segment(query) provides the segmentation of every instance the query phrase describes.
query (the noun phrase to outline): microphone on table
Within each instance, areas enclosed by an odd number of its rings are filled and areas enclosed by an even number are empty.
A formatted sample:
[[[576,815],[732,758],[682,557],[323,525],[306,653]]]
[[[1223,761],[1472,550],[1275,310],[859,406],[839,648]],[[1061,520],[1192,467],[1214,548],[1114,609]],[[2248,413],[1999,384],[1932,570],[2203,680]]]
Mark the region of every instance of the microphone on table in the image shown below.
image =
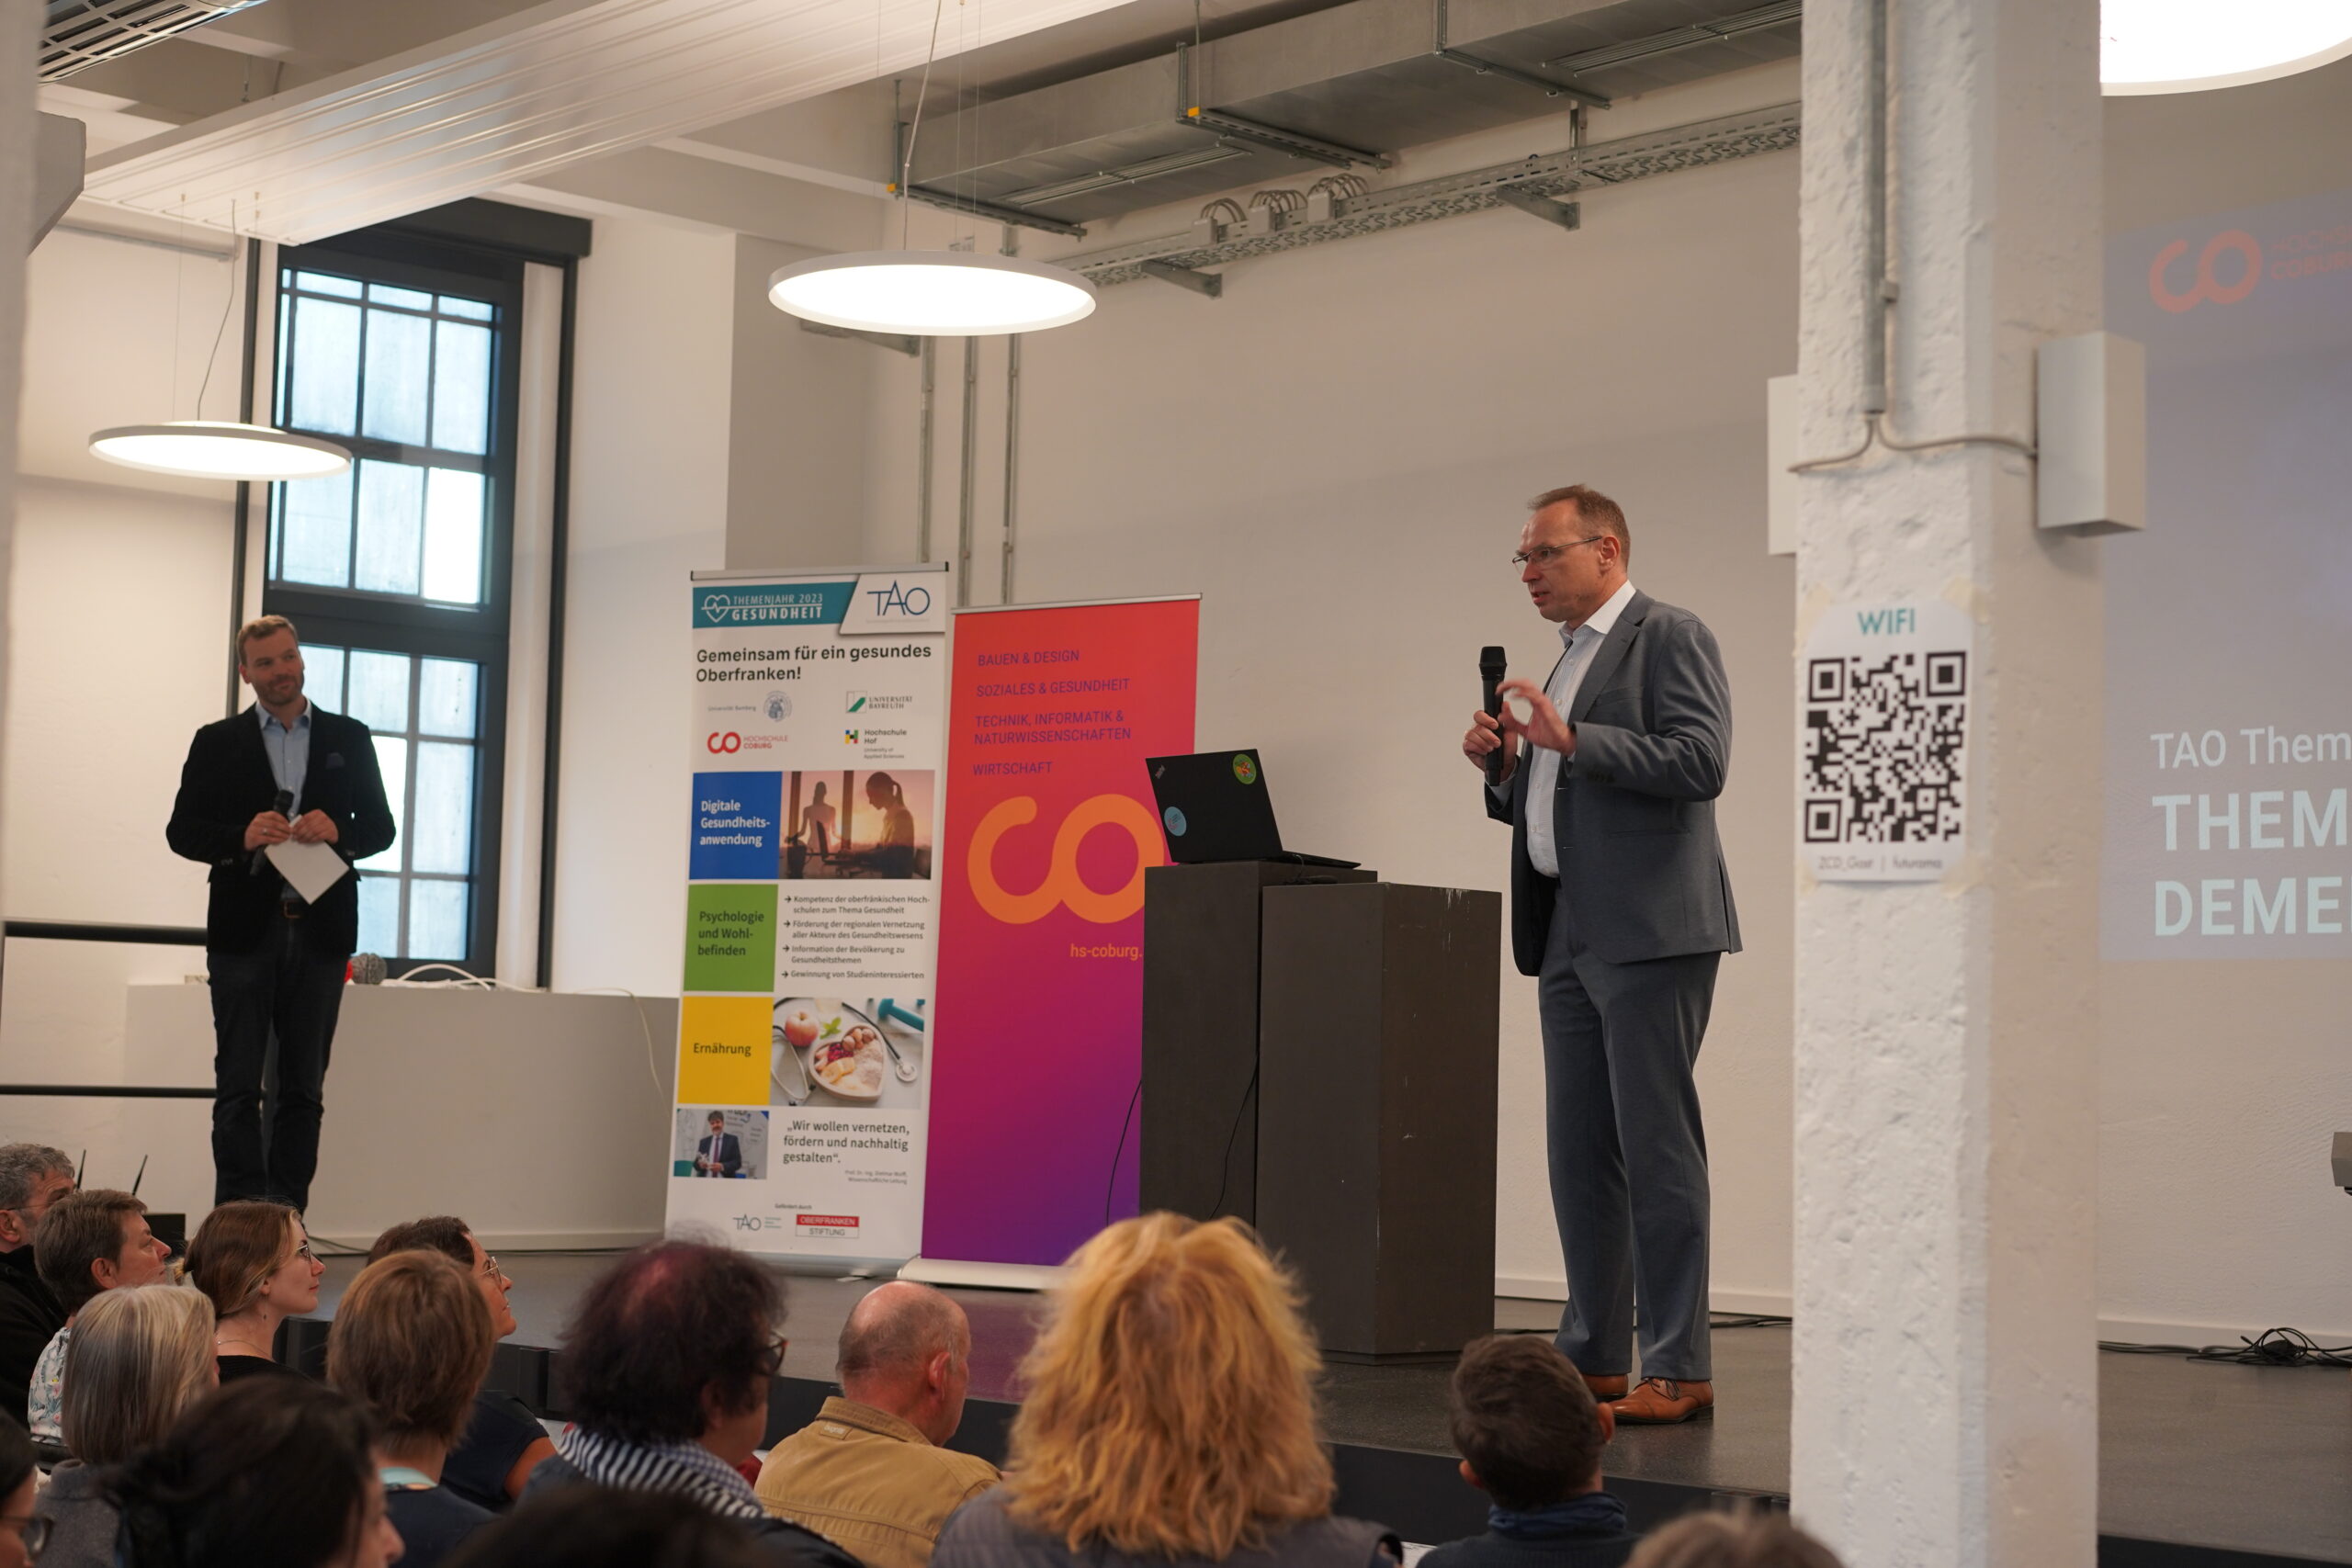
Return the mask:
[[[1502,699],[1498,689],[1506,672],[1505,649],[1498,646],[1487,646],[1481,649],[1479,664],[1485,711],[1491,716],[1499,716],[1502,710]],[[1490,786],[1501,784],[1505,750],[1499,746],[1486,757],[1486,778]]]
[[[277,792],[272,808],[281,815],[290,818],[295,798],[289,790],[281,789]],[[253,851],[249,869],[249,875],[257,874],[265,862],[266,854],[266,846],[261,846]]]

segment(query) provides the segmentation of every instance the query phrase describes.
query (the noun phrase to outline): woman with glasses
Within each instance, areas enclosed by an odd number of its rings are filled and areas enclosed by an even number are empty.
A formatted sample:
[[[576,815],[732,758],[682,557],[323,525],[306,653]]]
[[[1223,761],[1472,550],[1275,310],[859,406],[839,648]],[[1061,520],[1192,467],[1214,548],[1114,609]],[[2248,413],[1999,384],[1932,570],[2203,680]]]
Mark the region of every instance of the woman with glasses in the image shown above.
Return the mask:
[[[66,1378],[61,1410],[63,1438],[75,1457],[56,1467],[34,1507],[49,1536],[38,1556],[46,1568],[113,1568],[120,1517],[103,1483],[104,1470],[160,1443],[186,1411],[214,1391],[217,1375],[213,1344],[214,1314],[210,1303],[195,1289],[153,1283],[99,1293],[81,1309],[66,1356]]]
[[[218,1316],[214,1337],[220,1381],[224,1385],[247,1378],[301,1375],[274,1359],[277,1330],[287,1318],[309,1314],[316,1308],[323,1266],[313,1257],[300,1216],[288,1205],[262,1201],[239,1201],[219,1205],[205,1217],[188,1248],[180,1275],[210,1299]]]
[[[448,1491],[481,1507],[502,1512],[521,1496],[534,1469],[556,1452],[544,1427],[521,1398],[504,1390],[483,1388],[475,1397],[471,1420],[444,1465],[441,1483]],[[458,1217],[439,1214],[395,1225],[375,1239],[368,1258],[371,1265],[399,1251],[435,1251],[465,1268],[489,1308],[496,1337],[503,1339],[517,1330],[509,1297],[514,1283]]]
[[[530,1497],[581,1483],[678,1495],[735,1525],[770,1561],[809,1568],[859,1568],[854,1559],[820,1535],[768,1514],[743,1472],[766,1432],[771,1384],[781,1364],[782,1289],[776,1278],[746,1256],[719,1246],[666,1240],[636,1248],[591,1284],[563,1337],[560,1367],[574,1423],[559,1440],[557,1457],[539,1466],[529,1485]]]

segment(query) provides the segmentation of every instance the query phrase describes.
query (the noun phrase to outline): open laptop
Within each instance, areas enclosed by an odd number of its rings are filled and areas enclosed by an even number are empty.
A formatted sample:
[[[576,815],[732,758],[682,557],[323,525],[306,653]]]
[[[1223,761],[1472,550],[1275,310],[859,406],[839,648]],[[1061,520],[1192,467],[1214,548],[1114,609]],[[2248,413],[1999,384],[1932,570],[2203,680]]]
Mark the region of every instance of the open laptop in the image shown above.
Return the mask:
[[[1181,864],[1269,860],[1352,870],[1359,863],[1284,851],[1276,827],[1261,762],[1253,748],[1244,750],[1146,759],[1147,766],[1171,861]]]

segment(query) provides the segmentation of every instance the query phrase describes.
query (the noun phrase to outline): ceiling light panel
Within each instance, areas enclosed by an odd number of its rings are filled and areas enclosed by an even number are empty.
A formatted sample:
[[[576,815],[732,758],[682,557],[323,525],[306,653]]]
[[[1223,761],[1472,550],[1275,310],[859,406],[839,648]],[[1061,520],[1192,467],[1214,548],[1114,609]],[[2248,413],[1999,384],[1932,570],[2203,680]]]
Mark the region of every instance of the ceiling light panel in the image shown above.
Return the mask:
[[[90,200],[231,230],[275,241],[302,243],[534,178],[573,162],[627,150],[922,64],[935,8],[929,0],[554,0],[409,52],[189,125],[93,160],[84,192]],[[1123,0],[992,0],[961,28],[953,17],[938,37],[941,58],[1111,8]]]

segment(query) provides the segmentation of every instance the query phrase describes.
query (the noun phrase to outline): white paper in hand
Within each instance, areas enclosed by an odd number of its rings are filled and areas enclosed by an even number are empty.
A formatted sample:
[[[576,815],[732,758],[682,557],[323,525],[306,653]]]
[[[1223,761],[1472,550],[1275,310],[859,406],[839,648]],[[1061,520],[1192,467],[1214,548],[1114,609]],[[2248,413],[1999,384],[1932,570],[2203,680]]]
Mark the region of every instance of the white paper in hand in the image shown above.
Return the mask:
[[[306,902],[314,903],[351,869],[339,853],[324,842],[301,843],[289,840],[267,846],[266,852],[271,863]]]

